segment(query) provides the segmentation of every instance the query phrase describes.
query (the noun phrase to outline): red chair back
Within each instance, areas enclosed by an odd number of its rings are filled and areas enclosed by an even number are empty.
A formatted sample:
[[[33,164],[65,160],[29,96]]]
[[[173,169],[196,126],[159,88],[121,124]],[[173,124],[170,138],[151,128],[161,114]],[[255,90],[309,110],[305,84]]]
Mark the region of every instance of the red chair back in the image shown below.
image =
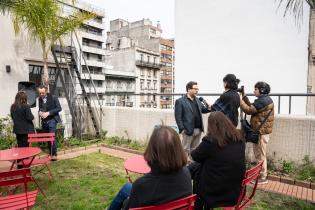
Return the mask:
[[[35,134],[28,134],[28,141],[31,145],[31,143],[40,142],[54,142],[55,140],[55,133],[37,133]]]
[[[0,187],[5,187],[23,185],[24,189],[24,194],[14,195],[9,195],[5,197],[0,197],[0,209],[20,209],[26,207],[30,207],[34,205],[37,193],[37,190],[30,192],[28,191],[27,186],[28,182],[32,181],[32,178],[30,174],[30,169],[28,168],[18,170],[14,171],[0,172]]]
[[[194,202],[195,202],[197,197],[196,194],[193,194],[193,195],[173,201],[170,202],[165,204],[162,204],[158,206],[151,206],[135,208],[129,209],[132,210],[172,210],[176,209],[185,210],[193,210],[194,208]]]
[[[263,163],[263,161],[259,163],[254,167],[250,169],[245,172],[245,176],[242,182],[242,187],[240,195],[237,203],[233,208],[234,209],[242,209],[247,207],[251,202],[256,192],[258,181],[259,176],[262,169]],[[251,193],[248,193],[247,188],[248,185],[251,185],[252,182],[254,182],[254,185],[252,190]],[[223,209],[231,209],[227,207]]]
[[[1,172],[0,175],[0,187],[5,187],[14,185],[27,184],[30,180],[31,182],[30,170],[29,168],[25,168],[20,170]]]

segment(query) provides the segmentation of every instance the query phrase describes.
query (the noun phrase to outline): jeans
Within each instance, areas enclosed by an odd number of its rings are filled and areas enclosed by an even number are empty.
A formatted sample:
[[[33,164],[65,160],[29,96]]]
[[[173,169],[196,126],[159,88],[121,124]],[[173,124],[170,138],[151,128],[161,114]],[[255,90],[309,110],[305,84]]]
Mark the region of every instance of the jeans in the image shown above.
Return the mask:
[[[132,186],[132,184],[130,183],[126,183],[120,190],[113,200],[110,206],[107,210],[120,210],[122,207],[124,202],[129,196],[131,192]]]
[[[56,131],[56,126],[57,122],[53,119],[52,120],[46,121],[42,121],[42,131],[45,133],[55,133]],[[50,155],[55,156],[57,156],[57,150],[56,141],[54,141],[51,146],[51,142],[48,142],[48,147]]]

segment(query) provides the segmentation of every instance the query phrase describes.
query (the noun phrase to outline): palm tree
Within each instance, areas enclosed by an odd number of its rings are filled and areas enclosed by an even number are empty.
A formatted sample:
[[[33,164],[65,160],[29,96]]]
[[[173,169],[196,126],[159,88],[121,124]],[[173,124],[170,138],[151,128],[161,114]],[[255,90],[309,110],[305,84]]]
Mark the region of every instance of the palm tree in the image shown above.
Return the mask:
[[[62,11],[60,5],[57,0],[1,0],[0,5],[0,11],[4,12],[8,11],[12,14],[14,29],[17,35],[22,30],[27,29],[30,38],[40,43],[42,50],[42,55],[44,70],[43,79],[42,81],[45,86],[49,87],[48,66],[48,56],[52,46],[59,40],[73,31],[77,29],[87,20],[94,18],[96,14],[79,11],[69,16],[62,15]]]
[[[313,48],[315,49],[314,41],[313,39],[314,35],[315,23],[315,0],[278,0],[279,2],[279,6],[284,5],[285,7],[284,16],[286,16],[288,12],[292,12],[292,13],[295,18],[297,24],[299,25],[301,22],[303,15],[303,10],[305,6],[306,3],[309,7],[310,11],[309,12],[309,20],[308,25],[309,23],[308,44],[308,67],[307,82],[308,88],[307,86],[308,92],[310,92],[315,93],[315,67],[314,63],[315,59],[315,55],[313,53]],[[315,114],[315,97],[308,97],[307,100],[307,113]]]

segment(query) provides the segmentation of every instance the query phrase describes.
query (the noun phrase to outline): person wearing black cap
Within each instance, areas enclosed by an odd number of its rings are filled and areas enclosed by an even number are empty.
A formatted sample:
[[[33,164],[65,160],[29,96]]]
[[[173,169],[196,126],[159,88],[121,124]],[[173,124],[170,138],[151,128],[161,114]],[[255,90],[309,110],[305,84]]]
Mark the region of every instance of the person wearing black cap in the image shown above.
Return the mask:
[[[215,102],[211,107],[211,111],[219,111],[225,114],[231,121],[234,125],[236,128],[238,124],[238,115],[239,117],[238,109],[240,106],[240,97],[237,91],[240,80],[236,78],[237,77],[233,74],[227,74],[223,79],[224,87],[225,91],[224,92]]]

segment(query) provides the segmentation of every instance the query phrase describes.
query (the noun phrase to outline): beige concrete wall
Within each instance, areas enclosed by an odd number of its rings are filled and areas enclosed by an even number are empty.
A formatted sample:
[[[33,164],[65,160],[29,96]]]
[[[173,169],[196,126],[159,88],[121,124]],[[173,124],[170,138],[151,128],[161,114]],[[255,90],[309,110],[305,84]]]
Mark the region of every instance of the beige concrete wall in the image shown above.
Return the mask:
[[[303,159],[307,154],[311,159],[315,159],[315,117],[307,116],[298,116],[278,115],[276,117],[273,132],[271,135],[270,141],[268,145],[268,155],[277,159],[281,159],[299,161]]]
[[[273,157],[277,159],[281,159],[298,161],[303,159],[305,155],[309,155],[311,159],[315,159],[315,117],[305,116],[276,115],[273,132],[271,135],[270,141],[268,145],[268,156]],[[108,131],[108,136],[122,136],[140,141],[147,141],[155,125],[163,124],[172,126],[176,125],[173,110],[165,110],[149,109],[143,108],[139,109],[119,107],[104,107],[103,129]],[[203,115],[204,122],[206,127],[207,115]],[[248,143],[248,151],[250,152],[251,145]]]

